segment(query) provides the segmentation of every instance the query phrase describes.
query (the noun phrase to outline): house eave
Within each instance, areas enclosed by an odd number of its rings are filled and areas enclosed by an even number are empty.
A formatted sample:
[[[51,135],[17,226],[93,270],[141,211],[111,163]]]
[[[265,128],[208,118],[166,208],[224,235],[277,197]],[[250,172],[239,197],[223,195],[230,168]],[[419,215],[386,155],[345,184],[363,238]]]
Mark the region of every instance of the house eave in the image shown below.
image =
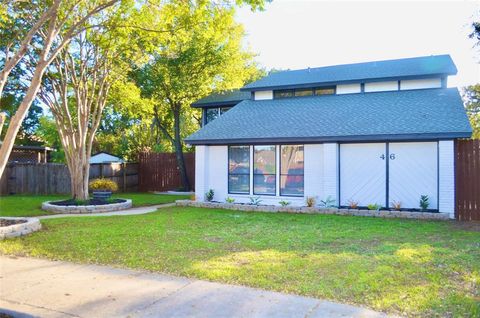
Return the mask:
[[[335,142],[341,143],[356,142],[356,143],[382,141],[382,142],[393,141],[417,141],[448,140],[462,138],[467,138],[471,137],[471,132],[450,132],[448,133],[420,133],[398,134],[367,135],[345,136],[330,136],[308,137],[284,137],[262,138],[242,138],[220,139],[209,139],[203,140],[199,139],[191,140],[185,140],[186,143],[190,145],[222,145],[245,144],[277,144],[281,143],[286,144],[294,144],[298,143],[305,144]]]
[[[441,77],[441,78],[453,75],[456,75],[457,72],[452,72],[450,73],[436,73],[420,75],[400,76],[392,77],[370,78],[361,78],[345,80],[322,82],[313,82],[293,84],[279,85],[272,85],[253,87],[244,87],[240,88],[240,91],[249,91],[253,92],[258,91],[272,90],[287,89],[291,89],[306,88],[337,85],[372,82],[396,81],[403,80],[422,79],[436,77]]]

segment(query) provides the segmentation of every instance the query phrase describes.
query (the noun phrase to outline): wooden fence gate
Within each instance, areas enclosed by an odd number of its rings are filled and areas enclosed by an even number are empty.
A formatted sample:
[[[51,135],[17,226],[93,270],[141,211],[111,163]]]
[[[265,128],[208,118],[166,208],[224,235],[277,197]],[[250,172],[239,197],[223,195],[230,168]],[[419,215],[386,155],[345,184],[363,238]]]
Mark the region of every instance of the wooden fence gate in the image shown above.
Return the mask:
[[[480,140],[457,140],[455,143],[455,147],[456,199],[456,217],[458,220],[465,221],[480,220]]]
[[[138,155],[139,167],[139,191],[166,191],[177,190],[181,188],[182,184],[176,157],[174,153],[142,153]],[[194,189],[195,179],[195,153],[184,153],[187,173],[192,190]]]

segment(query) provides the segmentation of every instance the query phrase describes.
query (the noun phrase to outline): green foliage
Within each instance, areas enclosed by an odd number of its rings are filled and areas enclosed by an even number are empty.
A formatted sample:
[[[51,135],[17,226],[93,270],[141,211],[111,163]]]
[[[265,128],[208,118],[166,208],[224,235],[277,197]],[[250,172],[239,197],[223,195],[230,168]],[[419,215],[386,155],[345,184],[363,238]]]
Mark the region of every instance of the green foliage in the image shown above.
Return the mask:
[[[258,206],[263,200],[260,199],[260,196],[255,196],[257,197],[249,197],[250,203],[250,205],[256,205]]]
[[[479,317],[478,286],[480,279],[479,227],[455,222],[343,216],[276,213],[253,213],[215,209],[205,209],[181,207],[168,207],[151,214],[116,217],[89,217],[42,220],[43,230],[24,237],[0,241],[0,254],[20,255],[84,263],[103,264],[189,277],[301,295],[364,306],[396,316],[411,317]]]
[[[320,201],[321,205],[322,206],[326,208],[330,208],[335,206],[335,199],[331,196],[329,195],[328,197],[323,200]]]
[[[99,178],[92,180],[89,184],[89,188],[93,191],[99,190],[100,191],[109,191],[114,192],[118,191],[118,187],[117,183],[111,180],[104,178]]]
[[[419,202],[419,205],[422,210],[424,210],[428,209],[429,205],[430,205],[429,200],[429,196],[427,195],[421,195]]]
[[[374,204],[368,204],[367,207],[369,210],[378,211],[381,207],[382,206],[376,203]]]
[[[233,204],[235,201],[235,199],[230,197],[228,197],[225,199],[226,203]]]
[[[279,204],[284,207],[288,206],[289,204],[290,206],[290,202],[285,200],[281,200],[280,202],[279,200]]]
[[[213,189],[209,189],[209,191],[205,193],[205,197],[208,202],[211,202],[213,200],[214,196],[214,191]]]
[[[55,148],[55,151],[50,154],[52,162],[61,163],[65,163],[65,155],[54,119],[50,117],[46,116],[39,117],[39,126],[35,133],[36,137],[41,140],[44,145],[50,147]]]
[[[465,107],[473,130],[472,139],[480,139],[480,84],[476,84],[471,86],[465,87],[463,91],[463,98],[465,103]]]

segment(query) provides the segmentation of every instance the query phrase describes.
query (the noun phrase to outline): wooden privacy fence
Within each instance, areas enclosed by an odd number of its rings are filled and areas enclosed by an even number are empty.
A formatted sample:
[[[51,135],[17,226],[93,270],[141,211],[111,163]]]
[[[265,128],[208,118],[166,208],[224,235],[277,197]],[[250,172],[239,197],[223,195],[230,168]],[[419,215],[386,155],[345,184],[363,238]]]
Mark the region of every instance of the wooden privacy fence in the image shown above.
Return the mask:
[[[139,167],[139,191],[163,191],[176,190],[181,188],[182,184],[176,157],[174,153],[142,153],[138,155]],[[192,190],[193,190],[195,181],[195,153],[184,153],[187,173]]]
[[[71,189],[70,180],[70,175],[67,166],[63,164],[49,163],[41,163],[37,164],[29,163],[9,163],[0,181],[0,194],[69,194]],[[138,163],[100,163],[100,164],[90,164],[90,179],[94,179],[100,177],[104,177],[117,182],[120,191],[138,191]]]
[[[464,221],[480,220],[480,140],[456,140],[455,145],[456,194],[456,219]]]

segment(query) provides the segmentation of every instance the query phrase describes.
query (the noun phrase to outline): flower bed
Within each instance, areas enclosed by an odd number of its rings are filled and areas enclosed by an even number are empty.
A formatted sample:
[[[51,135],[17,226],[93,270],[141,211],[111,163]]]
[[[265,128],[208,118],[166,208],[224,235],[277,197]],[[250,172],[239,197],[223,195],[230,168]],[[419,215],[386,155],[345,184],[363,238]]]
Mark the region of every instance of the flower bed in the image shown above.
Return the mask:
[[[28,218],[6,217],[0,217],[0,240],[2,239],[19,236],[26,235],[32,232],[37,231],[41,229],[41,224],[38,218]]]
[[[95,204],[95,201],[89,200],[86,205],[74,204],[74,201],[49,201],[42,203],[42,209],[50,212],[59,213],[96,213],[109,212],[127,209],[132,207],[132,200],[128,199],[118,199],[112,203],[110,202],[102,202],[99,204]],[[69,202],[71,203],[69,206]]]
[[[289,206],[259,205],[240,204],[213,202],[202,202],[187,200],[176,200],[176,206],[190,206],[208,208],[216,208],[243,211],[274,212],[296,213],[319,214],[332,214],[341,215],[364,216],[392,218],[432,219],[441,220],[449,220],[449,213],[427,212],[413,212],[401,211],[379,210],[380,211],[371,210],[339,208],[331,207],[333,208]]]

